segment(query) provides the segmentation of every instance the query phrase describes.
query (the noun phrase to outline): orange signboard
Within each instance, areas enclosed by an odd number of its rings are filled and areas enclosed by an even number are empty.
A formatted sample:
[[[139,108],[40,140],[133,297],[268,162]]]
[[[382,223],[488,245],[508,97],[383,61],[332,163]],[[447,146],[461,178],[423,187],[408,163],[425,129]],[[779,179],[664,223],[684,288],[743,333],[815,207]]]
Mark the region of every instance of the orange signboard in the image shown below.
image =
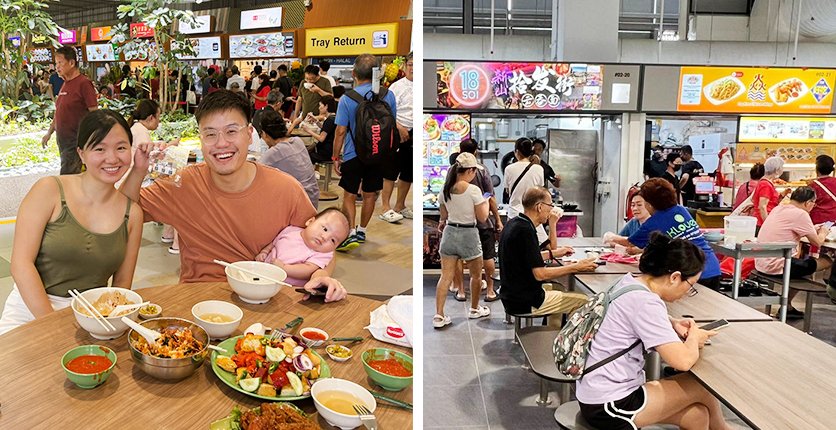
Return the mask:
[[[763,68],[735,67],[681,67],[677,111],[735,113],[782,113],[805,114],[830,114],[833,100],[833,94],[836,84],[836,70],[817,69]]]
[[[95,27],[91,29],[91,41],[97,42],[102,41],[106,41],[111,39],[111,29],[110,25],[105,27]]]

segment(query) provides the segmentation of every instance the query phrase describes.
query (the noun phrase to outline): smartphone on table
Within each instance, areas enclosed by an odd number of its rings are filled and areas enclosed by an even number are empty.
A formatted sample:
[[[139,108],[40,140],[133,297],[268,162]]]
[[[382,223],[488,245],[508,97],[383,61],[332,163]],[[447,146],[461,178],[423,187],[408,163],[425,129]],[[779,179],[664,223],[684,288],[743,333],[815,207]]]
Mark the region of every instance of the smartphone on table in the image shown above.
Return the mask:
[[[705,330],[718,330],[726,327],[730,324],[727,320],[723,319],[721,319],[711,322],[699,327],[700,329]]]

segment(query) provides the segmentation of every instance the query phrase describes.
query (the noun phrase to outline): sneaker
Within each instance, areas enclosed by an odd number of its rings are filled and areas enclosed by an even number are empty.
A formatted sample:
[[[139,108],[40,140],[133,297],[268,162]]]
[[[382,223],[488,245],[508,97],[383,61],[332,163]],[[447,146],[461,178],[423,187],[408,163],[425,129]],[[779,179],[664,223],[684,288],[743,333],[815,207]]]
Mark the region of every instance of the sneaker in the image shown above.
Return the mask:
[[[168,251],[171,254],[178,255],[180,254],[180,250],[169,246]]]
[[[412,210],[408,208],[405,208],[399,212],[403,217],[404,218],[409,219],[413,219],[413,212]]]
[[[379,215],[379,219],[391,223],[396,223],[404,218],[404,216],[398,213],[391,209],[384,213]]]
[[[804,317],[804,313],[794,308],[790,307],[787,312],[785,317],[789,320],[794,320],[803,319]]]
[[[479,306],[479,308],[470,308],[468,317],[471,319],[475,319],[485,317],[490,315],[490,308],[486,306]]]
[[[366,242],[366,232],[363,232],[357,231],[355,237],[357,242],[361,244]]]
[[[434,328],[441,328],[452,323],[451,318],[448,316],[443,316],[439,314],[436,314],[432,319],[432,324]]]
[[[350,236],[336,248],[337,251],[346,252],[356,248],[360,245],[357,239],[356,235]]]
[[[162,236],[161,238],[161,242],[164,243],[173,243],[174,239],[173,237],[168,237]]]

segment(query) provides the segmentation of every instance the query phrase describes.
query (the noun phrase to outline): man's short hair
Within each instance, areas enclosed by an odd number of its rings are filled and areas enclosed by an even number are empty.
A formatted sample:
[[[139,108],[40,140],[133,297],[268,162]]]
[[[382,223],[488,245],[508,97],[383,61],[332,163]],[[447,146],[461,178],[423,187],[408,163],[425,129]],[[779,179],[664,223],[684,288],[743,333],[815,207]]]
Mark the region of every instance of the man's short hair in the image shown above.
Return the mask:
[[[319,68],[324,72],[328,72],[330,69],[330,63],[326,60],[320,60],[318,64]]]
[[[254,65],[253,71],[257,74],[261,74],[261,73],[263,69],[261,65],[256,65],[255,67]]]
[[[277,70],[281,71],[285,71],[285,73],[288,69],[287,65],[283,64],[282,64],[278,66]]]
[[[240,112],[249,124],[252,114],[251,104],[246,99],[241,97],[234,92],[222,89],[209,94],[203,98],[197,108],[195,115],[196,119],[199,125],[202,118],[212,113],[223,111],[231,110]]]
[[[536,204],[545,200],[550,196],[549,192],[546,188],[539,186],[528,189],[525,193],[522,199],[522,202],[524,209],[533,209]]]
[[[77,52],[73,47],[69,46],[62,46],[55,51],[57,55],[61,55],[67,62],[71,61],[75,62],[76,67],[78,65]]]
[[[668,163],[672,163],[673,164],[677,158],[681,158],[679,154],[675,153],[669,153],[666,158],[666,162]]]
[[[834,159],[831,157],[825,154],[817,156],[816,161],[816,170],[819,174],[824,175],[830,175],[834,170]]]
[[[368,54],[361,54],[355,59],[354,66],[354,73],[357,79],[363,81],[370,81],[373,76],[373,70],[378,64],[377,59],[374,55]]]
[[[685,145],[681,147],[680,152],[682,154],[694,155],[693,154],[693,150],[691,146],[689,145]]]
[[[465,152],[475,154],[478,149],[478,143],[473,139],[468,139],[461,141],[459,146],[461,152]]]
[[[532,146],[540,145],[541,146],[545,149],[546,144],[545,143],[543,140],[538,138],[533,140]]]
[[[230,68],[232,69],[230,69],[233,74],[234,75],[235,75],[239,74],[239,70],[238,66],[235,65]]]
[[[276,78],[277,76],[277,71],[275,70],[271,70],[269,73],[269,77],[272,79]]]
[[[337,99],[341,98],[345,93],[345,87],[341,85],[337,85],[333,87],[332,86],[332,90],[334,98]]]
[[[314,65],[309,65],[305,67],[304,72],[306,74],[311,74],[317,76],[319,75],[319,71],[320,69],[318,66]]]
[[[275,104],[282,100],[283,100],[284,96],[283,95],[279,89],[273,89],[268,93],[267,98],[267,103],[271,105]]]
[[[207,71],[208,76],[211,76],[215,74],[216,70],[213,68],[209,68]]]

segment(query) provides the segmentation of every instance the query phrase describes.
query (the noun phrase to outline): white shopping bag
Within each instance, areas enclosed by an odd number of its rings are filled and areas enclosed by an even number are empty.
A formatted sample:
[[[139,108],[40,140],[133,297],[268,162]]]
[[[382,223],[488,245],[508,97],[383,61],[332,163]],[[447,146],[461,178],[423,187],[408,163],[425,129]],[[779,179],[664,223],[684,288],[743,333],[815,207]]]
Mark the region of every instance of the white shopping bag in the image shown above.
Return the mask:
[[[383,304],[370,313],[370,324],[366,327],[377,340],[405,347],[412,348],[412,335],[413,331],[412,316],[412,296],[406,296],[400,295],[391,298],[387,304]]]

